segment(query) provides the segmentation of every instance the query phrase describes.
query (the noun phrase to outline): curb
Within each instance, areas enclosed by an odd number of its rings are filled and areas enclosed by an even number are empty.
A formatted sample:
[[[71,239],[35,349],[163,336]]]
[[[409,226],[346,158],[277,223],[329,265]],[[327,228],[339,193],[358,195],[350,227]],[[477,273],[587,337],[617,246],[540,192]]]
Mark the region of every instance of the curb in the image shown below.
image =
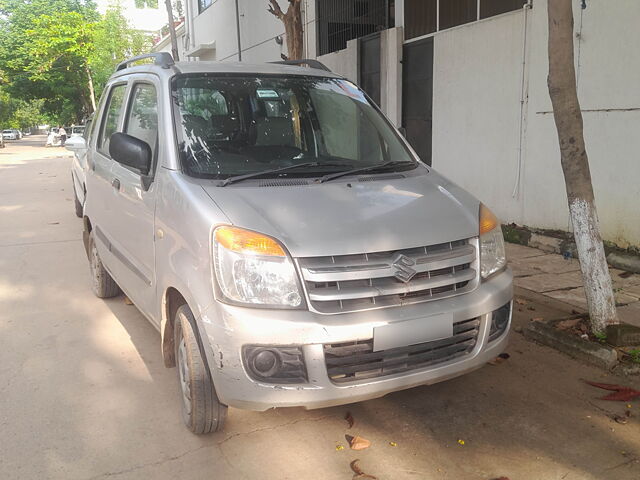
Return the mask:
[[[621,371],[620,372],[621,374],[627,376],[635,376],[640,375],[640,365],[621,365],[618,367],[616,367],[615,372]]]
[[[525,226],[521,226],[514,224],[503,224],[502,227],[505,241],[538,249],[545,252],[571,256],[572,257],[578,259],[577,249],[572,234],[565,232],[555,232],[555,236],[546,234],[540,230],[531,229]],[[605,242],[605,251],[607,262],[611,267],[635,273],[640,273],[640,256],[631,251],[621,249],[612,244]]]
[[[555,349],[572,357],[598,367],[610,370],[618,364],[617,350],[603,345],[597,345],[574,336],[559,331],[545,323],[541,322],[531,322],[523,331],[524,335],[527,339],[532,340]]]

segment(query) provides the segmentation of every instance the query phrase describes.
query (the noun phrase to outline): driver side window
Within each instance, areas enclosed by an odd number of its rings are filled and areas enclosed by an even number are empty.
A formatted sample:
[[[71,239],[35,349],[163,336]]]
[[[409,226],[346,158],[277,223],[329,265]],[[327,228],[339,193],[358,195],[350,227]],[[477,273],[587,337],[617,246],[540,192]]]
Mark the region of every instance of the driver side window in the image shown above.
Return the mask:
[[[110,157],[109,148],[110,139],[111,135],[117,131],[118,122],[122,108],[126,88],[126,84],[113,86],[110,92],[108,102],[104,111],[100,133],[97,144],[97,150],[105,156]]]

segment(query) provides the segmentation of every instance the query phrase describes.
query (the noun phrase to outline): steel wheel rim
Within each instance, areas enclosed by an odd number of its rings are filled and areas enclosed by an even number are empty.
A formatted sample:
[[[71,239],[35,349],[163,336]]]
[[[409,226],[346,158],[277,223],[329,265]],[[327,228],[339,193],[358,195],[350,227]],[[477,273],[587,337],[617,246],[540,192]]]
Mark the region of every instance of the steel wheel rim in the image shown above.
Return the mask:
[[[184,338],[181,338],[178,350],[178,367],[183,404],[187,415],[191,415],[191,397],[189,381],[190,377],[190,373],[187,360],[186,345]]]

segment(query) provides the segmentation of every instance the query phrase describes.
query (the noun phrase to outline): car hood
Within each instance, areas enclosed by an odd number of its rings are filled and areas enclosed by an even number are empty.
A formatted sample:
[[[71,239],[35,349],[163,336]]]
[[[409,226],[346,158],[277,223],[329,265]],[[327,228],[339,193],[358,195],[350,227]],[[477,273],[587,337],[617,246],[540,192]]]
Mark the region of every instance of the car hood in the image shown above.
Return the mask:
[[[249,181],[225,187],[217,187],[218,182],[203,182],[202,187],[234,225],[267,234],[281,241],[294,257],[357,254],[425,246],[478,236],[478,200],[462,189],[426,167],[421,167],[405,178],[400,178],[396,175],[370,177],[365,181],[339,179],[328,183],[297,186],[260,186],[260,182]]]

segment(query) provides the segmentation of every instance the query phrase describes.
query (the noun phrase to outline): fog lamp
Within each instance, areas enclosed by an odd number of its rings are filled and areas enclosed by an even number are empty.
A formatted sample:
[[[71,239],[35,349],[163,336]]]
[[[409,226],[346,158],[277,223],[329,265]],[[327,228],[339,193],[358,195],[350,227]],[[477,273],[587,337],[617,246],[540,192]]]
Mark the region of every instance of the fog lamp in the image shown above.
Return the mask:
[[[281,383],[285,384],[298,383],[306,383],[307,379],[307,375],[301,346],[269,346],[247,345],[242,348],[243,363],[246,371],[251,378],[258,381],[268,383]]]
[[[275,351],[268,350],[261,350],[252,357],[252,366],[254,370],[264,377],[270,377],[277,372],[279,365],[279,358]]]
[[[506,330],[509,324],[511,317],[511,310],[512,302],[509,302],[498,309],[492,312],[490,333],[489,334],[489,341],[495,340],[503,334]]]

